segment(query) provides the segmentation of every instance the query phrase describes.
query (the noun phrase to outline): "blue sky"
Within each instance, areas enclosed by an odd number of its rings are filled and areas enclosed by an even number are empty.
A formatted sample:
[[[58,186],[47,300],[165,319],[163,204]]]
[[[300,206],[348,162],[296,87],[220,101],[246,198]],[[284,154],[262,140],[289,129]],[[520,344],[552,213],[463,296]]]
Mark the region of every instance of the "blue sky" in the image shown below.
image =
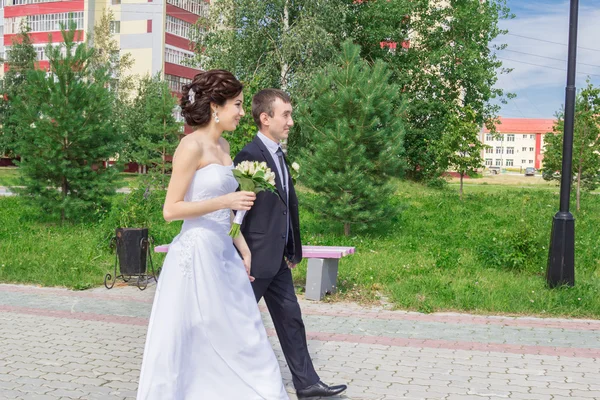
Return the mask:
[[[516,15],[515,19],[502,21],[500,26],[504,29],[508,29],[509,33],[498,38],[495,42],[508,44],[507,50],[496,52],[506,68],[514,68],[510,74],[500,75],[496,86],[517,94],[517,98],[510,100],[507,105],[502,105],[501,116],[515,118],[553,118],[555,113],[563,106],[565,97],[567,48],[569,16],[569,1],[545,0],[508,0],[507,4]],[[600,86],[600,0],[580,0],[577,63],[577,78],[576,85],[578,89],[582,88],[588,75],[596,86]]]

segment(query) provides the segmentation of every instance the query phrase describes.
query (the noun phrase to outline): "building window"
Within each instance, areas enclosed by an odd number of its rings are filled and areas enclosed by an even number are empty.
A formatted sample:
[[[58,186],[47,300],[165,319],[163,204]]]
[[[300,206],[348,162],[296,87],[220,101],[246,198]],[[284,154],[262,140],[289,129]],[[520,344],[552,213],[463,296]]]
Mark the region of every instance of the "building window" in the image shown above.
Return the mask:
[[[502,141],[500,142],[504,141],[504,137],[503,135],[499,135],[496,139],[498,141]]]
[[[503,148],[501,147],[496,147],[496,154],[502,154],[503,152]]]
[[[120,32],[120,21],[111,21],[110,24],[110,30],[111,34],[119,34]]]
[[[522,160],[522,164],[526,164],[526,160]]]
[[[180,19],[167,15],[166,26],[166,32],[174,35],[182,37],[187,39],[191,37],[191,34],[193,25],[190,23]]]
[[[533,135],[530,135],[530,139],[535,139],[535,135],[531,134]]]
[[[527,147],[522,147],[522,151],[524,152],[527,151]]]
[[[493,135],[491,134],[486,134],[485,140],[488,141],[492,141],[493,139]]]
[[[507,147],[507,154],[514,154],[514,147]]]
[[[36,61],[47,61],[48,57],[46,53],[46,48],[48,44],[33,44],[33,48],[36,54]],[[61,52],[64,56],[66,53],[66,48],[62,47],[61,43],[55,43],[51,45],[54,46],[61,46]],[[6,52],[10,51],[10,47],[6,47]],[[0,58],[2,57],[0,54]]]
[[[530,151],[534,151],[534,147],[530,147],[529,150]]]
[[[527,135],[525,134],[523,134],[523,139],[527,139]]]
[[[117,5],[121,4],[121,0],[111,0],[111,4],[113,5]]]
[[[83,12],[66,12],[64,13],[33,15],[27,16],[27,22],[32,32],[40,32],[61,31],[61,23],[68,28],[68,26],[71,21],[75,22],[77,31],[83,29]],[[19,33],[20,28],[20,24],[22,17],[5,18],[6,34],[14,34]]]
[[[56,0],[4,0],[0,0],[0,8],[2,8],[2,4],[4,3],[7,5],[5,6],[22,5],[33,4],[51,2],[58,1]]]
[[[208,17],[208,11],[209,5],[206,0],[167,0],[167,3],[188,11],[201,17]]]
[[[493,164],[493,163],[492,159],[485,159],[485,165],[488,166],[492,166]]]
[[[533,164],[534,161],[533,160],[529,160],[529,164]]]
[[[506,162],[506,166],[513,166],[513,160],[511,159],[507,159]]]
[[[182,86],[190,83],[193,81],[190,79],[172,75],[165,74],[165,79],[167,82],[171,91],[179,93],[183,92],[182,91]]]
[[[35,46],[34,44],[34,49],[36,52],[36,60],[39,61],[44,60],[48,60],[45,53],[45,46]]]
[[[493,154],[494,150],[493,147],[487,147],[485,151],[486,154]]]
[[[515,140],[515,135],[513,134],[508,134],[507,137],[507,141],[511,141],[514,142]]]
[[[502,166],[502,160],[500,159],[496,159],[495,162],[496,166]]]
[[[184,66],[190,66],[191,62],[190,62],[194,57],[194,52],[188,52],[176,49],[169,47],[165,47],[165,62],[171,63]]]

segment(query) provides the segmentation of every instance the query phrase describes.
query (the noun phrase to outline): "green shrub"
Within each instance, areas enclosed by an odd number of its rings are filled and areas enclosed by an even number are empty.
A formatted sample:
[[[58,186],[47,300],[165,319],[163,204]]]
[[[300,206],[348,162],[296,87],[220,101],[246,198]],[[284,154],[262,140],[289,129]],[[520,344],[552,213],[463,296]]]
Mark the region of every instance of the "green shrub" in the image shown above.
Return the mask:
[[[533,230],[525,226],[523,226],[518,229],[513,231],[504,231],[499,234],[495,235],[484,244],[480,248],[479,254],[482,264],[494,268],[501,268],[521,272],[529,268],[535,264],[539,264],[541,255],[540,250],[541,247],[537,242],[536,238],[531,235]]]
[[[112,204],[111,209],[108,215],[102,222],[102,240],[108,243],[115,233],[115,228],[148,228],[150,237],[153,238],[155,243],[160,244],[169,243],[179,231],[181,226],[181,221],[169,223],[163,219],[163,207],[166,194],[166,190],[151,189],[147,186],[139,185],[133,189],[129,194],[116,196]]]
[[[441,189],[446,189],[448,186],[448,181],[445,179],[441,177],[436,177],[438,178],[433,178],[426,181],[426,186],[429,188],[443,190]]]

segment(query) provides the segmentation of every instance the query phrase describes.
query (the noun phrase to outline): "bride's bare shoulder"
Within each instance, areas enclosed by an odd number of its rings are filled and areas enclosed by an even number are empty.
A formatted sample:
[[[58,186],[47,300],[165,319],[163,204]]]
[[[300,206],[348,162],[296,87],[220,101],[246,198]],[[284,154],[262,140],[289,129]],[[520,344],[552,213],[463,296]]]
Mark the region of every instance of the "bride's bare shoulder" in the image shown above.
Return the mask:
[[[200,158],[203,152],[203,144],[191,135],[187,135],[181,139],[178,145],[174,155],[174,159],[196,159]]]
[[[219,139],[219,144],[226,153],[229,154],[230,152],[230,146],[228,142],[225,138],[221,137]]]

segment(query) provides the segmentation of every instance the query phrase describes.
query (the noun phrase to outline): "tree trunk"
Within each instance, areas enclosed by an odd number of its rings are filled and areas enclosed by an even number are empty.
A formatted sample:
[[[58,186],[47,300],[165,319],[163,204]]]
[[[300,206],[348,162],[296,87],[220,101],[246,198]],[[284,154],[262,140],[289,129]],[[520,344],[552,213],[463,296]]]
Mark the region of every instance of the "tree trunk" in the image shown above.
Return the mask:
[[[287,77],[286,77],[288,69],[288,64],[282,56],[281,63],[280,79],[281,85],[281,89],[285,91],[287,88]],[[284,5],[283,24],[283,31],[286,35],[289,30],[289,0],[286,0]]]
[[[283,55],[281,59],[280,82],[281,86],[281,90],[286,91],[287,87],[287,78],[288,64]],[[289,0],[286,0],[284,6],[284,11],[282,23],[283,23],[283,31],[285,35],[289,30]],[[287,139],[284,139],[281,143],[281,147],[283,152],[287,155]]]
[[[351,227],[350,223],[344,223],[344,234],[345,236],[349,236],[351,231],[350,228]]]
[[[62,180],[62,184],[61,186],[63,203],[61,206],[61,224],[65,222],[66,218],[65,210],[65,206],[64,206],[68,191],[68,182],[65,176],[63,174]]]
[[[582,169],[583,159],[583,155],[585,143],[586,131],[584,124],[583,135],[580,145],[577,174],[577,178],[576,199],[576,210],[579,211],[580,209],[580,203],[581,181]]]
[[[460,174],[460,184],[459,195],[461,202],[463,199],[463,182],[464,174],[462,171]]]
[[[163,137],[162,158],[162,175],[160,180],[161,188],[162,190],[166,189],[164,182],[166,171],[166,118],[163,118]]]
[[[581,175],[582,171],[581,160],[580,158],[579,162],[577,178],[576,199],[576,210],[579,211],[580,209],[580,204],[581,184]]]
[[[65,223],[66,217],[65,208],[66,200],[68,192],[68,182],[66,177],[63,172],[61,187],[62,192],[62,196],[61,215],[61,224]],[[63,154],[66,154],[68,147],[69,141],[68,143],[68,138],[64,138],[63,143]]]

